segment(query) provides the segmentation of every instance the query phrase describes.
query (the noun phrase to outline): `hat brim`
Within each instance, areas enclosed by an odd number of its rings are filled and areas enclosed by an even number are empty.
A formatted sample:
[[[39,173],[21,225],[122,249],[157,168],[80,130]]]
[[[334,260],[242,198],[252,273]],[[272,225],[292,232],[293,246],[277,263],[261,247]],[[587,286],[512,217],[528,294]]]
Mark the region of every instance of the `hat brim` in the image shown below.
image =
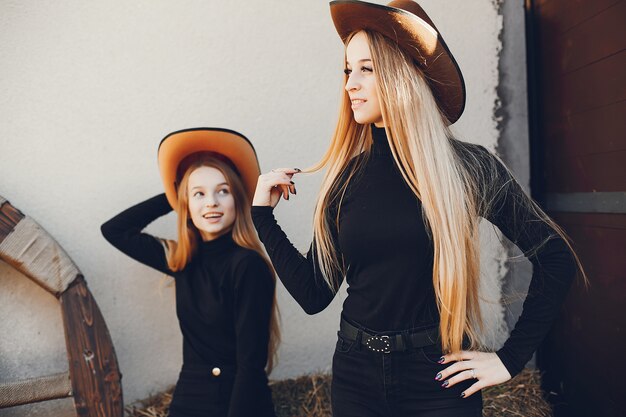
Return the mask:
[[[457,63],[432,21],[418,4],[409,0],[394,0],[386,6],[355,0],[336,0],[330,2],[331,15],[337,31],[344,44],[352,33],[365,29],[378,32],[396,42],[404,52],[411,56],[423,71],[440,108],[451,124],[457,121],[463,112],[466,98],[463,76]]]
[[[171,206],[176,210],[178,201],[176,188],[177,172],[180,162],[186,157],[197,152],[214,152],[226,157],[236,168],[249,198],[252,201],[260,171],[258,160],[254,148],[249,140],[241,134],[232,130],[220,128],[195,128],[177,131],[169,134],[160,142],[158,150],[158,164],[167,199]]]

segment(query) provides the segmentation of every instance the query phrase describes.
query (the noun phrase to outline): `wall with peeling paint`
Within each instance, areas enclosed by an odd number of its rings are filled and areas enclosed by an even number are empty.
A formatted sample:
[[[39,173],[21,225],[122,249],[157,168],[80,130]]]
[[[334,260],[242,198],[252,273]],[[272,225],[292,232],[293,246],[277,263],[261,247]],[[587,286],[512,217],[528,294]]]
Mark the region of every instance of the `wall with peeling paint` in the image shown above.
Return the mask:
[[[530,171],[529,156],[528,108],[526,82],[526,49],[525,36],[519,36],[525,32],[524,0],[513,1],[500,1],[498,7],[504,23],[500,36],[502,44],[499,55],[499,80],[497,89],[498,99],[495,114],[498,124],[499,138],[496,150],[511,169],[522,186],[529,192]],[[509,242],[505,245],[509,251],[509,258],[506,264],[506,274],[502,280],[503,305],[507,327],[512,328],[521,312],[523,299],[527,291],[532,270],[532,265],[523,256],[520,250]]]
[[[181,360],[181,340],[175,316],[172,288],[161,286],[161,275],[121,255],[101,238],[98,226],[113,214],[161,190],[156,164],[156,151],[159,140],[170,131],[193,126],[223,126],[241,131],[254,141],[264,171],[281,166],[309,166],[324,153],[335,121],[342,66],[342,47],[330,21],[327,2],[223,2],[189,1],[183,7],[168,1],[105,2],[4,2],[0,7],[0,61],[4,63],[0,83],[0,194],[31,216],[56,238],[83,272],[109,326],[121,366],[126,402],[133,401],[175,383]],[[453,128],[460,138],[495,149],[508,128],[522,142],[526,116],[519,106],[511,112],[511,97],[525,97],[525,78],[519,75],[523,50],[517,44],[511,66],[504,65],[503,39],[523,39],[521,0],[514,11],[488,0],[428,1],[421,3],[439,27],[465,75],[468,97],[465,114]],[[5,265],[0,265],[0,335],[0,382],[66,370],[60,313],[51,297]],[[345,288],[327,310],[313,317],[306,316],[280,286],[278,296],[283,319],[283,340],[279,365],[271,377],[277,379],[318,371],[328,371]],[[501,281],[507,272],[506,251],[487,225],[484,234],[484,305],[488,319],[486,341],[496,347],[506,335],[503,309],[499,303]],[[310,241],[312,212],[320,175],[298,178],[298,196],[276,210],[279,221],[298,248],[306,251]],[[152,233],[173,238],[174,218],[170,214],[147,228]],[[44,415],[43,406],[7,411],[8,415]],[[524,150],[514,168],[526,168]],[[497,117],[498,91],[504,98]]]

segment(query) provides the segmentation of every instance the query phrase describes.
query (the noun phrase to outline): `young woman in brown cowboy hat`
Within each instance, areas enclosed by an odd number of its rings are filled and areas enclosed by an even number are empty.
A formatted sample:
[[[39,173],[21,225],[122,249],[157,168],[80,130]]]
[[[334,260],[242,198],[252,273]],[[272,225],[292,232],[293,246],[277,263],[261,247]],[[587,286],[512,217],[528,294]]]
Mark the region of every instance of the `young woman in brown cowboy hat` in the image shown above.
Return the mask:
[[[158,160],[166,192],[127,209],[102,225],[102,233],[111,244],[132,258],[173,277],[175,281],[177,314],[183,336],[183,364],[170,407],[170,416],[217,416],[242,417],[275,415],[265,369],[272,370],[279,336],[275,295],[275,274],[263,251],[250,217],[250,202],[259,173],[259,167],[254,148],[245,137],[229,129],[201,128],[175,132],[167,136],[159,145]],[[174,209],[177,213],[178,241],[161,239],[141,232],[147,225]]]
[[[344,278],[348,282],[348,296],[344,302],[333,366],[332,401],[334,416],[474,416],[482,414],[481,388],[504,382],[520,372],[548,330],[580,265],[562,231],[525,193],[502,162],[482,147],[454,139],[448,127],[460,117],[466,100],[462,73],[434,24],[415,1],[397,0],[385,6],[350,0],[331,1],[331,13],[337,30],[345,45],[345,81],[336,131],[326,154],[313,170],[327,168],[315,210],[313,243],[306,257],[299,255],[280,228],[271,212],[281,198],[295,192],[293,177],[298,169],[277,169],[260,176],[253,202],[253,220],[278,274],[291,294],[310,315],[322,310],[331,302]],[[480,276],[478,226],[480,216],[490,221],[523,251],[534,266],[532,280],[521,317],[503,347],[496,352],[485,352],[480,343],[482,321],[478,293]]]

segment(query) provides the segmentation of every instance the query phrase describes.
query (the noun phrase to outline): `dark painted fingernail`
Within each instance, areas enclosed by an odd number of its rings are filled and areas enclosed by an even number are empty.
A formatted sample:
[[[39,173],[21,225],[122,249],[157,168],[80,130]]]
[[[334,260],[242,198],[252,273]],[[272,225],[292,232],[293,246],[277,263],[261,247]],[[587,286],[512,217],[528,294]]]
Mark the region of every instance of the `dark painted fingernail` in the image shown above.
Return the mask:
[[[301,172],[301,169],[297,168],[294,168],[295,171]]]
[[[439,364],[441,364],[445,362],[445,357],[442,356],[438,361]]]
[[[462,397],[460,398],[464,398],[465,396],[465,392],[462,392],[460,396]]]
[[[442,374],[440,373],[438,373],[435,378],[436,381],[438,381],[442,378]]]
[[[292,182],[294,181],[290,181],[290,182],[292,185],[296,183]]]
[[[447,380],[445,381],[440,385],[444,388],[448,387],[449,383],[449,381]]]

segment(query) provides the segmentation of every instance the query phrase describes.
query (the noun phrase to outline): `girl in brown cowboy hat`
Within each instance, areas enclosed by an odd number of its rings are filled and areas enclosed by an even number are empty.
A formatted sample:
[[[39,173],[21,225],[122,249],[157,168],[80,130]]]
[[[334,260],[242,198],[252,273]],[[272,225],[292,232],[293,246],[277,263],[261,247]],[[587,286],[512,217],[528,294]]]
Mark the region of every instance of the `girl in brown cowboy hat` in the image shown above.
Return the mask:
[[[127,209],[102,225],[102,233],[111,244],[132,258],[173,277],[175,281],[177,314],[183,336],[183,364],[170,407],[170,416],[240,416],[275,416],[265,368],[270,371],[273,365],[279,336],[276,305],[274,272],[262,249],[250,217],[250,202],[259,172],[258,162],[253,147],[245,137],[236,132],[224,129],[203,128],[178,131],[167,136],[159,145],[158,160],[166,192]],[[160,239],[142,232],[147,225],[173,209],[178,213],[178,241]]]
[[[481,388],[504,382],[520,372],[549,329],[580,264],[562,230],[527,196],[506,167],[483,147],[453,139],[448,126],[460,117],[466,100],[462,74],[434,24],[417,3],[407,0],[397,0],[385,6],[350,0],[331,1],[333,22],[345,45],[345,80],[337,126],[328,151],[314,170],[327,168],[315,209],[313,245],[305,258],[296,251],[276,222],[272,211],[281,198],[295,192],[293,177],[298,169],[277,169],[260,176],[253,202],[253,220],[278,274],[291,294],[309,315],[321,311],[331,302],[344,278],[348,284],[333,363],[332,402],[334,416],[476,416],[482,414]],[[522,249],[535,268],[521,317],[503,347],[496,352],[485,352],[480,343],[482,321],[478,293],[480,276],[478,226],[480,217],[486,218]]]

